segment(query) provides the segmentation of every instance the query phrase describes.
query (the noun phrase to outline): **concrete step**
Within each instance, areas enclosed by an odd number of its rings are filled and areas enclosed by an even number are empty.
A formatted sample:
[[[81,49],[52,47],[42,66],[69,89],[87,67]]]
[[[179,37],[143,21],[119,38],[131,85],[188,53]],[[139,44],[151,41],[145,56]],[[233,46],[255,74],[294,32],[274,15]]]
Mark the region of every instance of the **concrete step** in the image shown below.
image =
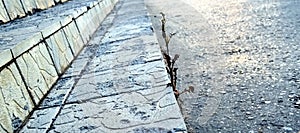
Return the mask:
[[[12,132],[18,129],[23,122],[27,119],[29,114],[40,104],[42,100],[70,64],[80,52],[107,14],[111,11],[118,0],[73,0],[62,4],[60,4],[52,8],[36,13],[33,15],[4,24],[0,26],[0,113],[0,132]],[[0,3],[6,2],[2,0]],[[9,2],[15,2],[12,0]]]
[[[68,70],[64,73],[38,108],[34,111],[29,120],[20,131],[23,132],[74,132],[121,133],[131,132],[135,133],[154,132],[160,133],[171,132],[185,132],[186,128],[182,116],[171,87],[167,87],[169,80],[157,40],[152,28],[151,20],[145,7],[144,0],[120,0],[111,14],[107,17],[83,50],[73,62]]]
[[[37,11],[44,10],[64,2],[69,1],[67,0],[1,0],[0,3],[0,24],[5,23],[7,23],[16,19],[24,17],[30,15],[34,14]]]

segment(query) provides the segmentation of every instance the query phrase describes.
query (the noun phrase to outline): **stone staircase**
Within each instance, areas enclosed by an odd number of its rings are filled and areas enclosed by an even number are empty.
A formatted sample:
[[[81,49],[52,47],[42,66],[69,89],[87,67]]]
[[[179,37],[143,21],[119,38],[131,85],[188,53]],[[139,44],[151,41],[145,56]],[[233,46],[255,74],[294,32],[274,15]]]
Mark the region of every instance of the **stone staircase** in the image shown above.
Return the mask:
[[[0,132],[14,132],[19,128],[32,112],[41,102],[42,100],[59,78],[61,76],[87,43],[107,14],[111,11],[118,0],[28,0],[1,0],[0,5],[0,93]]]

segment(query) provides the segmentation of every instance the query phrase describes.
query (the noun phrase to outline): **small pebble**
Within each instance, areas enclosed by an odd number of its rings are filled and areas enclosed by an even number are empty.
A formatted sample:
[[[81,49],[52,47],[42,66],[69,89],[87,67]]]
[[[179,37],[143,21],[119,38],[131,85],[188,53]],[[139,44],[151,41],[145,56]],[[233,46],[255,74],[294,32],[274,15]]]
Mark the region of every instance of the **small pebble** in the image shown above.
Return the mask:
[[[292,131],[293,129],[290,127],[283,127],[284,130],[288,131]]]
[[[255,117],[251,116],[246,119],[250,120],[253,120],[254,118]]]
[[[265,104],[267,104],[271,103],[271,101],[264,101]]]
[[[226,91],[220,91],[221,94],[226,94]]]

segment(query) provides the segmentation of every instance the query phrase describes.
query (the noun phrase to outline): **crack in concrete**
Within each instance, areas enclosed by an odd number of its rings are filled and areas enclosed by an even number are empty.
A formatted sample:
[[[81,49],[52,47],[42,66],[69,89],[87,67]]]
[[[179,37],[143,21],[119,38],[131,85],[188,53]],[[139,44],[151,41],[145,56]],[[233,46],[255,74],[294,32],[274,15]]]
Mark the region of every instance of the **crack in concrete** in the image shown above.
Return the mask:
[[[5,101],[5,96],[3,90],[4,89],[0,86],[1,93],[3,97],[4,103],[7,104],[6,99]]]
[[[44,55],[44,53],[41,52],[41,49],[40,46],[37,47],[40,49],[38,50],[41,56],[42,55],[43,58],[46,60],[47,63],[51,65],[54,66],[53,62],[50,62],[49,60],[48,61],[46,55]],[[39,45],[43,45],[44,43],[40,43]],[[45,47],[46,47],[46,46]],[[46,48],[47,49],[47,48]]]
[[[161,109],[171,106],[175,105],[177,103],[173,103],[163,106],[159,105],[159,106]]]
[[[39,102],[41,100],[39,96],[36,91],[35,92],[32,88],[28,88],[34,92],[35,96],[38,100]]]
[[[22,57],[21,55],[21,58],[26,66],[27,71],[26,72],[26,76],[25,83],[26,85],[26,80],[30,79],[29,78],[28,76],[29,74],[29,70],[28,72],[29,67],[27,63],[24,58],[24,54]],[[28,88],[30,86],[28,83]],[[21,69],[20,68],[20,70],[21,70]]]
[[[60,114],[61,116],[66,115],[73,112],[74,111],[67,111],[65,112],[64,112]],[[69,108],[65,108],[67,109],[71,109],[73,107],[67,107]]]
[[[21,109],[24,110],[24,106],[23,108],[15,99],[11,100]],[[28,112],[28,111],[27,110],[27,112]]]
[[[73,50],[71,46],[71,44],[69,40],[65,31],[66,26],[60,30],[62,30],[62,33],[68,44],[68,46],[74,58],[76,56],[74,51]],[[62,22],[60,22],[60,23],[62,27]],[[68,25],[69,25],[69,24],[68,23]]]
[[[21,76],[22,82],[23,82],[28,93],[31,101],[32,101],[35,107],[37,105],[36,101],[35,101],[32,93],[31,92],[28,84],[26,84],[26,80],[24,74],[23,75],[19,65],[17,61],[15,61],[15,64],[20,76]],[[22,56],[20,56],[22,57],[19,59],[24,61],[24,57]],[[11,49],[10,51],[11,53],[14,58],[14,55]]]
[[[42,77],[43,78],[45,83],[46,83],[48,88],[49,88],[49,86],[45,77],[41,72],[41,71],[45,71],[47,73],[51,76],[52,76],[50,73],[40,67],[38,62],[37,61],[33,56],[30,51],[29,53],[28,51],[28,53],[38,67],[40,71],[39,72],[39,73]],[[42,93],[44,94],[43,91]]]
[[[73,102],[65,103],[66,104],[71,104],[78,103],[79,104],[89,102],[92,100],[106,98],[106,97],[110,97],[124,94],[129,93],[136,92],[137,91],[144,90],[144,88],[140,89],[132,90],[129,91],[116,93],[115,93],[107,95],[97,96],[96,96],[89,98],[81,100],[78,100]]]
[[[162,85],[157,85],[151,86],[154,88],[159,88],[167,86],[167,84],[160,84]]]
[[[67,121],[62,123],[57,123],[54,125],[63,125],[70,124],[76,122],[76,120],[69,120],[71,121]],[[48,131],[47,130],[47,132],[48,132]]]
[[[168,118],[167,118],[151,122],[149,122],[138,124],[132,125],[125,127],[117,127],[119,128],[114,127],[110,127],[106,125],[102,122],[101,121],[102,126],[108,129],[113,130],[119,130],[132,128],[140,126],[142,127],[142,126],[151,124],[152,123],[159,123],[165,121],[173,120],[182,119],[179,117],[170,117]]]
[[[4,128],[4,127],[0,122],[0,125],[1,129],[5,131],[6,133],[10,133],[9,132],[8,130]]]
[[[22,94],[23,97],[26,102],[26,98],[25,95],[20,86],[21,86],[17,81],[17,80],[14,74],[13,75],[13,70],[12,72],[11,68],[7,67],[7,68],[10,72],[13,78],[14,78],[14,82],[18,85],[16,86],[19,86],[19,89]]]
[[[44,43],[48,52],[50,58],[53,63],[54,64],[48,63],[51,64],[55,69],[58,76],[59,74],[59,70],[58,69],[55,65],[54,58],[52,54],[50,53],[52,52],[51,47],[50,49],[48,42],[47,44],[47,40],[46,42],[45,39],[43,35],[42,36],[44,40]],[[50,38],[49,40],[51,41]]]

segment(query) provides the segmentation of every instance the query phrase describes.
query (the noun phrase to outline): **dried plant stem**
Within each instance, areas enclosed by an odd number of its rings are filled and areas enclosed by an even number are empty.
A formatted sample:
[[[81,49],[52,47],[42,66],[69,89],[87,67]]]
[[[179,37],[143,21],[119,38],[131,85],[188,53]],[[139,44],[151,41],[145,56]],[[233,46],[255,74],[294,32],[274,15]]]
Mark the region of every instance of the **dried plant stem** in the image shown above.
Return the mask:
[[[180,94],[188,92],[194,92],[194,87],[192,86],[189,87],[189,89],[186,89],[180,93],[177,89],[177,72],[178,68],[175,67],[175,64],[179,57],[179,55],[177,54],[175,54],[174,58],[171,57],[169,51],[169,45],[171,38],[177,33],[172,33],[167,36],[166,29],[166,21],[165,14],[161,12],[160,14],[162,15],[161,24],[162,28],[162,36],[164,40],[166,47],[166,51],[162,50],[163,55],[165,60],[166,65],[167,65],[166,69],[170,77],[171,83],[167,85],[172,86],[174,94],[175,94],[176,98],[178,98]]]

